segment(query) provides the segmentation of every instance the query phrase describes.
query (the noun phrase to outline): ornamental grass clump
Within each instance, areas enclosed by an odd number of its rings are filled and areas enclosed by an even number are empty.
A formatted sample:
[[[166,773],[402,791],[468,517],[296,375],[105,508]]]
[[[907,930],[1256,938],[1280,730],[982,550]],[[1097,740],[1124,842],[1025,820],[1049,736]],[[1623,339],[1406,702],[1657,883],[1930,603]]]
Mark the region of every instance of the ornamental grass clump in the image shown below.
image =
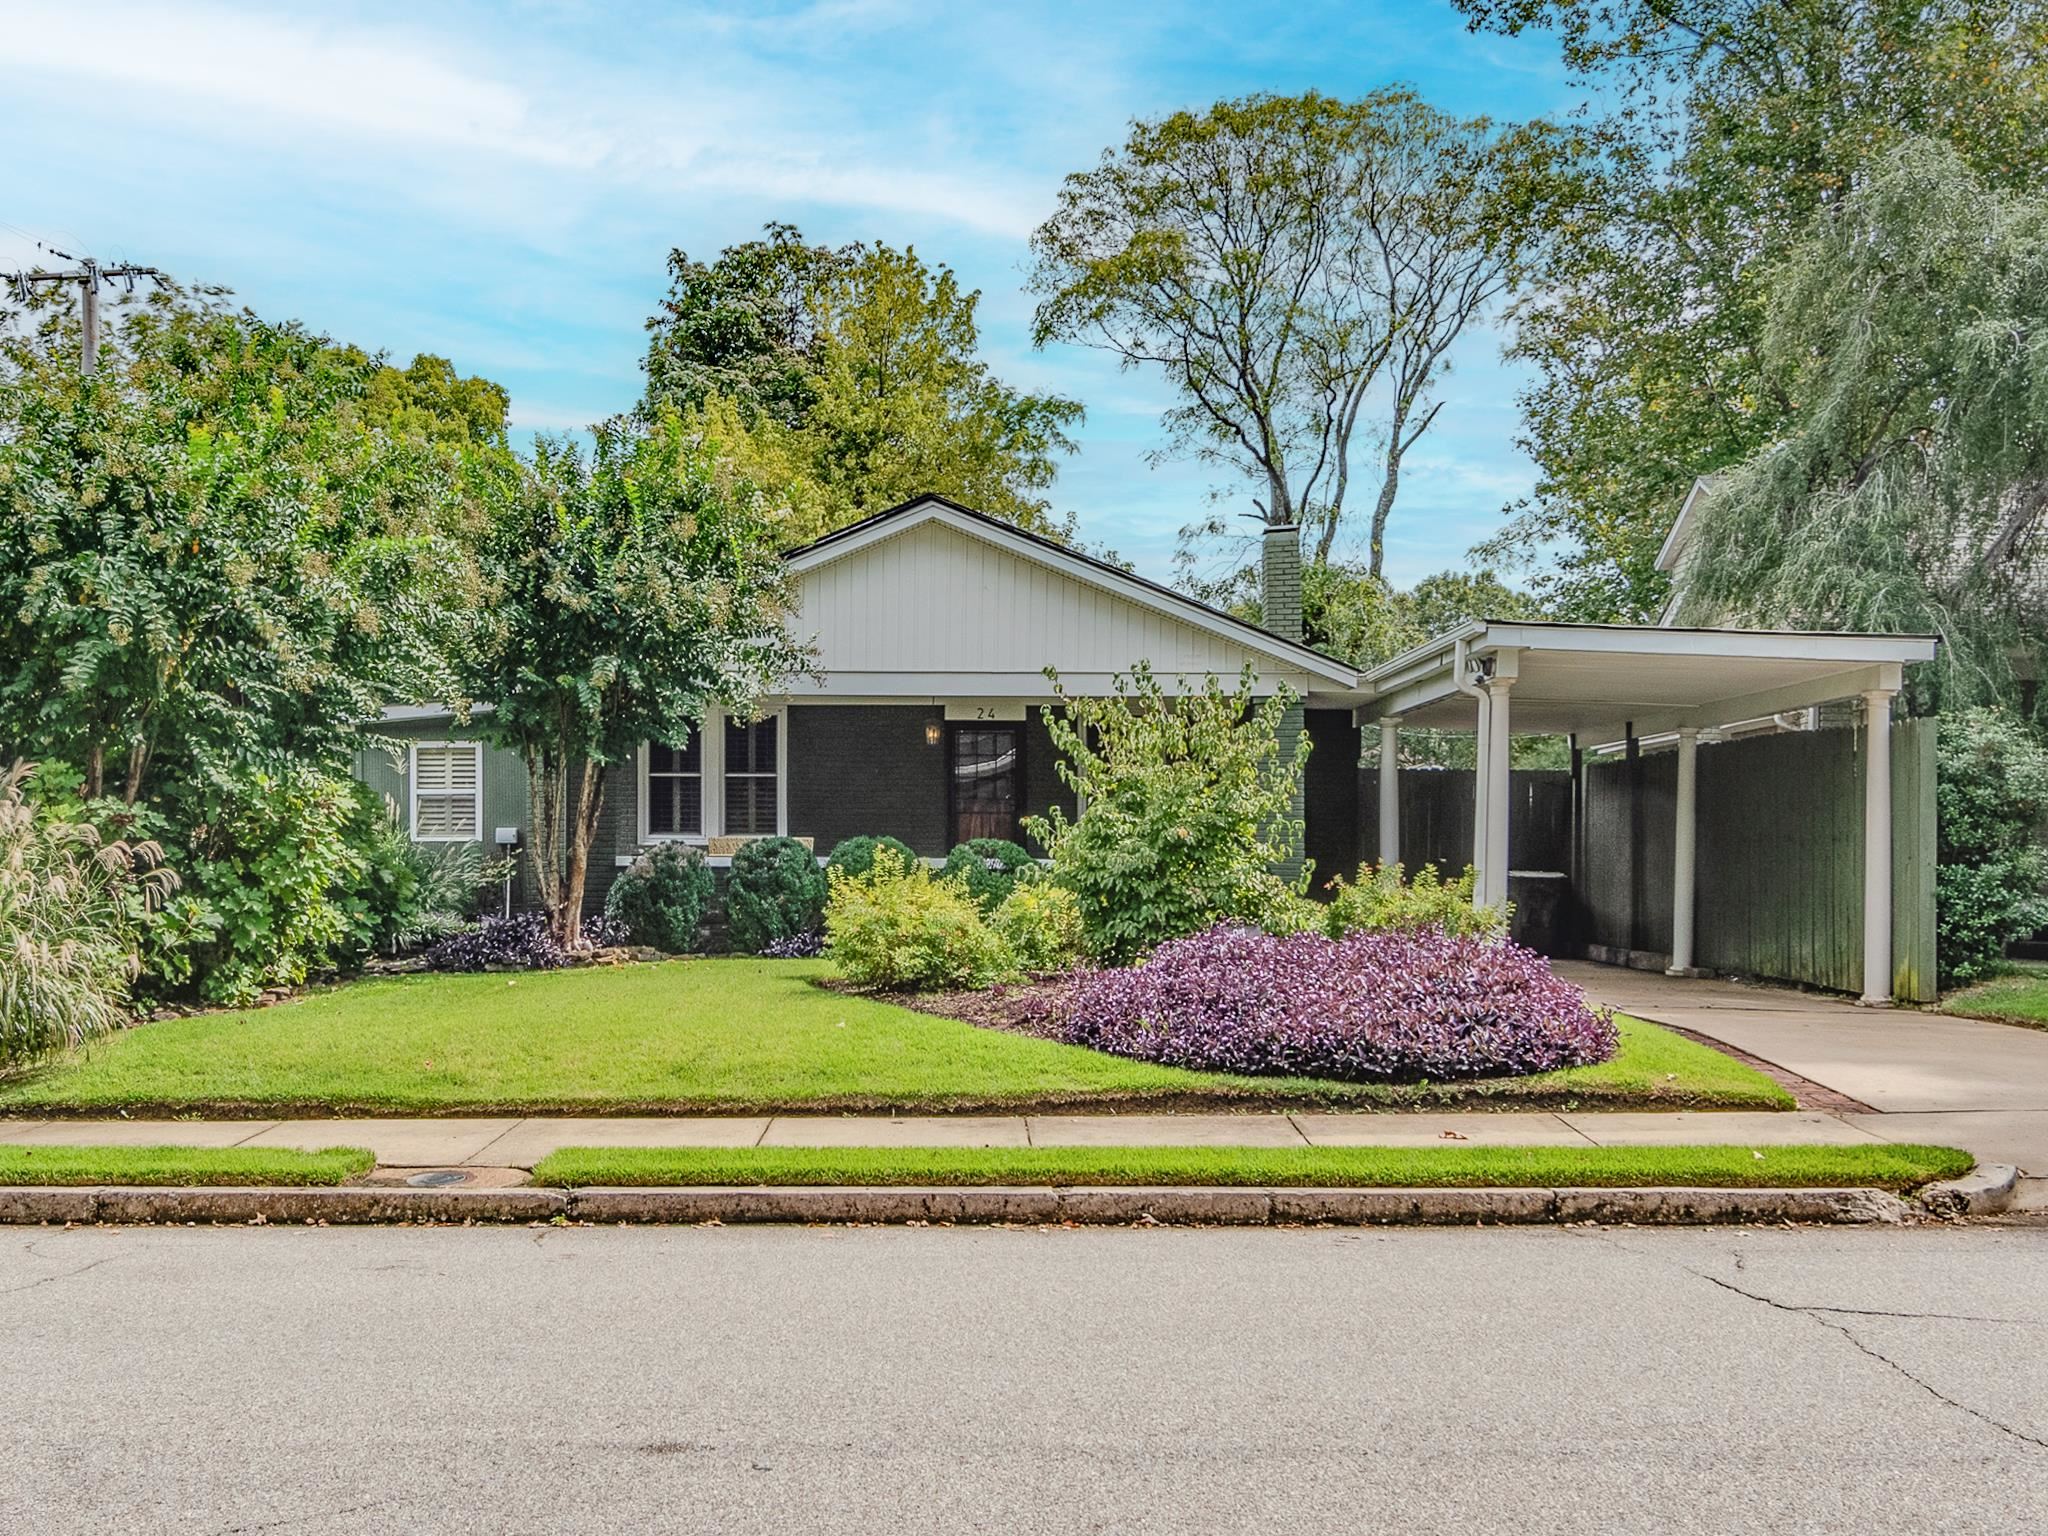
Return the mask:
[[[1130,1058],[1197,1070],[1383,1082],[1515,1076],[1598,1063],[1614,1056],[1619,1040],[1609,1014],[1589,1008],[1580,990],[1557,977],[1542,956],[1513,943],[1428,929],[1356,932],[1334,940],[1310,932],[1277,937],[1244,927],[1222,926],[1162,945],[1140,966],[1082,973],[1057,1018],[1058,1038]]]

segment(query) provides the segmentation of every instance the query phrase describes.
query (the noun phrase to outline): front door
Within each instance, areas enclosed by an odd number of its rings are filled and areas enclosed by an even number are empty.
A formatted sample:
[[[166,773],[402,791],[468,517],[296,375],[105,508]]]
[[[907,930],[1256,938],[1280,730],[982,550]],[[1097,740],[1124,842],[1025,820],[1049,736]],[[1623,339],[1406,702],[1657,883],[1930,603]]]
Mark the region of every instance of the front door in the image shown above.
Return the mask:
[[[1015,724],[960,724],[952,727],[949,754],[952,845],[978,838],[1014,839],[1018,837],[1022,798],[1021,781],[1022,727]]]

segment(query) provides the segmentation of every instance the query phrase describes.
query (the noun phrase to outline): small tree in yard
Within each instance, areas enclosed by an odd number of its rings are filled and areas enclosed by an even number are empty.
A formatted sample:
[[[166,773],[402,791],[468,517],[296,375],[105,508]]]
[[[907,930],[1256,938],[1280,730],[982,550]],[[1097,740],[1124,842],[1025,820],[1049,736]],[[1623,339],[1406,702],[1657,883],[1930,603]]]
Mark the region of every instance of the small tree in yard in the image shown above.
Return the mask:
[[[478,470],[486,518],[477,553],[486,593],[463,664],[468,694],[493,706],[476,720],[479,735],[522,755],[530,778],[531,861],[555,934],[565,948],[579,945],[586,873],[609,769],[645,740],[682,741],[713,703],[742,712],[808,663],[784,632],[787,586],[759,491],[724,474],[718,461],[670,415],[643,433],[613,423],[599,428],[588,459],[571,443],[540,441],[530,462],[487,459]]]
[[[1282,751],[1279,728],[1296,698],[1283,688],[1264,700],[1254,698],[1255,678],[1248,668],[1229,692],[1213,675],[1197,690],[1169,694],[1143,662],[1117,681],[1113,699],[1069,698],[1049,670],[1064,708],[1046,714],[1063,781],[1079,795],[1083,812],[1070,823],[1059,808],[1025,822],[1026,831],[1048,848],[1056,881],[1076,894],[1090,952],[1122,962],[1166,940],[1200,931],[1222,918],[1261,922],[1291,890],[1272,870],[1300,851],[1304,825],[1296,813],[1310,743],[1301,736],[1290,755]]]

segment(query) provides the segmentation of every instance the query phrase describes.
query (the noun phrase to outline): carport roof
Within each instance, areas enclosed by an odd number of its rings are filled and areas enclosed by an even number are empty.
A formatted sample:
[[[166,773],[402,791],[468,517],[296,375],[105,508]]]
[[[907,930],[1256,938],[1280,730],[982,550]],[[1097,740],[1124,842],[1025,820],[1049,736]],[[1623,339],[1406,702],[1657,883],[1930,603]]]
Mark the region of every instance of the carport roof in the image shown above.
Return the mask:
[[[1476,700],[1458,685],[1481,674],[1513,680],[1509,703],[1516,733],[1587,733],[1618,737],[1626,724],[1640,737],[1687,726],[1709,729],[1900,685],[1904,665],[1934,659],[1937,641],[1927,636],[1681,628],[1486,620],[1466,624],[1366,673],[1362,680],[1375,696],[1357,711],[1361,722],[1397,714],[1408,727],[1462,730],[1475,728]]]

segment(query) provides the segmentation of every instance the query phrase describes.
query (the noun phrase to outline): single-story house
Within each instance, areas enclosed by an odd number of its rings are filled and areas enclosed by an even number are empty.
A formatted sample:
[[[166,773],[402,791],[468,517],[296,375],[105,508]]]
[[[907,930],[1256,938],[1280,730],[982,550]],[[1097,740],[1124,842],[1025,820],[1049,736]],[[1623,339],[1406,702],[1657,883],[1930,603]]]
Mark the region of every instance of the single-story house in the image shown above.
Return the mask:
[[[1890,704],[1905,665],[1931,658],[1934,643],[1918,637],[1781,634],[1660,627],[1474,623],[1367,672],[1302,642],[1298,530],[1268,529],[1262,559],[1267,628],[1251,624],[1127,571],[942,498],[925,495],[788,553],[799,591],[790,624],[815,651],[818,671],[748,720],[713,714],[687,742],[647,744],[609,780],[589,899],[644,849],[673,839],[701,845],[715,867],[745,838],[781,834],[809,839],[820,856],[846,836],[893,834],[930,859],[975,836],[1019,837],[1021,817],[1075,804],[1057,774],[1043,713],[1055,703],[1048,665],[1070,694],[1102,696],[1140,659],[1168,682],[1255,673],[1261,694],[1284,687],[1301,701],[1296,718],[1313,743],[1304,796],[1305,849],[1323,878],[1380,858],[1476,865],[1486,899],[1508,899],[1523,847],[1539,848],[1586,913],[1603,913],[1603,878],[1621,859],[1585,860],[1586,826],[1601,824],[1600,774],[1579,766],[1582,743],[1626,741],[1627,932],[1609,944],[1566,922],[1549,942],[1685,971],[1701,964],[1849,987],[1880,1003],[1901,979],[1911,996],[1932,980],[1931,850],[1924,883],[1893,893],[1892,842],[1908,838],[1914,878],[1932,828],[1932,772],[1913,777],[1903,815],[1891,803]],[[1811,957],[1757,962],[1767,945],[1695,946],[1693,926],[1718,908],[1693,898],[1720,851],[1696,834],[1713,820],[1699,785],[1749,781],[1721,727],[1845,698],[1859,703],[1854,758],[1806,773],[1835,815],[1854,813],[1855,845],[1812,840],[1771,879],[1801,899],[1825,887],[1830,913],[1845,880],[1855,888],[1857,976]],[[486,748],[444,708],[391,709],[375,730],[400,749],[365,741],[358,772],[392,799],[415,839],[517,845],[527,817],[524,769],[515,756]],[[1401,728],[1477,731],[1481,772],[1463,774],[1461,830],[1438,814],[1404,843],[1403,807],[1444,810],[1450,777],[1396,768]],[[1508,768],[1512,733],[1566,733],[1574,744],[1573,792],[1537,803],[1531,784]],[[1672,742],[1672,792],[1663,799],[1638,747],[1647,738]],[[1662,877],[1668,903],[1639,901],[1646,870]],[[1360,748],[1366,727],[1377,733],[1376,764]],[[1912,953],[1895,955],[1895,925]],[[1830,928],[1831,957],[1848,941]]]

